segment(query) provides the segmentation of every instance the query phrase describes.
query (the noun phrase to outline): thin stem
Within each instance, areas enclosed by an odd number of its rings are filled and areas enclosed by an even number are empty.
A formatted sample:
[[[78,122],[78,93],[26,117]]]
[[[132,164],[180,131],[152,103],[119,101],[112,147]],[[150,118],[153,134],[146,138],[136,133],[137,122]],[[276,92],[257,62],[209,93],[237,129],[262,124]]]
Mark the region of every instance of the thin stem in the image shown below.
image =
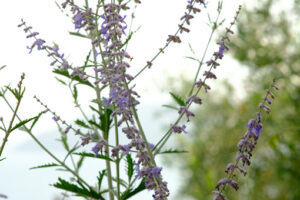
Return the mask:
[[[21,102],[21,97],[19,100],[18,98],[17,104],[15,110],[13,110],[13,115],[8,128],[6,131],[5,136],[3,139],[3,142],[0,149],[0,158],[1,156],[3,151],[6,143],[8,140],[9,134],[10,136],[12,126],[15,118],[17,114],[17,112]],[[4,95],[3,98],[5,98]]]
[[[218,21],[221,11],[220,9],[218,12],[218,13],[217,17],[214,23],[213,22],[213,26],[207,43],[206,46],[205,50],[203,54],[197,70],[193,83],[192,87],[189,93],[188,94],[189,97],[192,93],[195,87],[195,84],[193,84],[197,81],[200,71],[200,70],[203,64],[204,60],[206,56],[207,51],[212,39],[212,37],[218,26],[218,24],[217,26]]]
[[[116,163],[116,168],[117,184],[117,196],[118,200],[120,200],[120,161],[119,154],[117,154]],[[115,133],[116,146],[120,145],[119,144],[119,135],[117,123],[117,116],[114,116]]]
[[[74,175],[78,180],[79,181],[86,185],[87,187],[91,188],[91,186],[84,180],[74,171],[70,168],[63,162],[61,161],[45,147],[32,133],[27,127],[28,126],[24,125],[23,126],[26,131],[40,147],[57,162],[68,171]],[[12,106],[10,104],[7,99],[3,96],[3,98],[11,110],[13,110]],[[17,119],[20,121],[22,121],[20,117],[16,114]]]

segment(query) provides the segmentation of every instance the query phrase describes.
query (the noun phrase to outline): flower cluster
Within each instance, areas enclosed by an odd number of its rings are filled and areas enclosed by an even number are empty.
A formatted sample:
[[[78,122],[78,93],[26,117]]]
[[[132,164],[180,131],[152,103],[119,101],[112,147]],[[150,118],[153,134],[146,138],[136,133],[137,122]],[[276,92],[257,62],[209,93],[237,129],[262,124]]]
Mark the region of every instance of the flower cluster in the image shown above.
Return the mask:
[[[247,172],[244,166],[250,166],[251,163],[250,160],[253,154],[253,152],[257,144],[257,140],[258,140],[262,131],[262,109],[269,113],[271,109],[264,104],[271,104],[275,96],[271,90],[273,88],[278,90],[278,86],[274,85],[275,81],[274,79],[271,87],[267,91],[266,95],[263,99],[263,102],[259,106],[259,111],[257,112],[256,119],[250,119],[246,127],[248,129],[244,135],[238,143],[237,148],[238,146],[238,152],[236,156],[236,160],[235,164],[233,163],[229,163],[225,171],[229,177],[221,179],[218,183],[216,187],[217,191],[213,191],[216,195],[215,200],[224,200],[226,199],[223,193],[227,184],[236,190],[240,189],[239,188],[238,183],[231,178],[236,177],[235,170],[238,170],[242,175],[246,176]]]
[[[31,46],[27,46],[27,47],[30,51],[28,52],[31,53],[36,46],[38,50],[44,50],[48,53],[48,57],[52,57],[54,60],[49,64],[52,66],[56,64],[57,63],[59,63],[60,67],[59,69],[63,71],[65,71],[69,69],[72,69],[70,65],[66,59],[65,60],[64,55],[63,53],[59,53],[59,47],[56,45],[53,47],[46,45],[46,44],[45,40],[36,37],[40,34],[37,32],[31,32],[32,26],[27,26],[25,22],[25,21],[22,20],[22,23],[17,26],[20,27],[24,27],[23,31],[27,34],[26,38],[34,38],[35,40]],[[85,73],[83,72],[80,73],[82,78],[85,79],[87,78]],[[78,72],[78,69],[75,69],[75,71],[77,70]]]
[[[190,117],[194,117],[196,115],[188,109],[190,108],[190,107],[192,103],[201,104],[202,104],[202,100],[201,98],[197,96],[202,87],[204,88],[205,92],[207,92],[211,89],[209,85],[205,82],[209,79],[217,79],[217,77],[212,71],[213,68],[214,70],[217,66],[221,65],[216,61],[223,58],[225,49],[226,50],[230,50],[225,42],[226,41],[230,42],[230,40],[228,34],[233,34],[233,32],[231,29],[234,24],[235,24],[241,9],[240,5],[232,22],[230,24],[229,28],[226,28],[225,34],[222,36],[220,42],[216,43],[220,46],[219,47],[218,51],[214,52],[212,58],[208,61],[206,63],[209,68],[209,70],[205,71],[203,75],[204,76],[204,80],[201,79],[195,82],[195,85],[198,89],[195,94],[193,94],[187,98],[186,105],[187,106],[181,106],[179,109],[178,113],[181,115],[185,115],[187,119],[188,123],[190,121]],[[174,129],[174,125],[171,124],[171,128],[173,132],[178,133],[179,133],[178,128]],[[203,1],[198,1],[201,3],[205,5]]]
[[[179,19],[183,21],[178,25],[179,28],[177,32],[173,35],[168,35],[167,44],[170,42],[179,43],[181,43],[181,40],[179,36],[178,37],[178,33],[182,34],[184,32],[189,33],[190,31],[191,30],[184,26],[185,24],[190,25],[190,20],[194,18],[193,14],[199,13],[201,11],[196,5],[197,3],[201,5],[201,4],[205,7],[206,7],[206,3],[202,0],[188,0],[188,4],[186,8],[187,10],[184,15]]]

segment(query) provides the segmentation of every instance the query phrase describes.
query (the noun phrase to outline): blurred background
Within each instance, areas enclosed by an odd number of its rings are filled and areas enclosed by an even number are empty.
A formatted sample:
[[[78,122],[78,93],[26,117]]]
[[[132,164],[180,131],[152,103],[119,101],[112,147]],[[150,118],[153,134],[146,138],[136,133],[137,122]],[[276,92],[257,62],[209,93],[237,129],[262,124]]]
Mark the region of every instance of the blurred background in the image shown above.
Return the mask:
[[[246,199],[273,200],[295,200],[300,199],[300,88],[300,64],[299,1],[284,1],[266,0],[258,1],[251,6],[244,6],[238,23],[236,32],[230,45],[229,55],[241,64],[240,68],[246,68],[249,73],[244,81],[237,86],[242,87],[245,92],[242,98],[236,98],[236,85],[230,84],[227,79],[217,83],[227,92],[220,93],[213,89],[210,94],[204,96],[204,105],[197,109],[197,118],[193,122],[192,134],[177,141],[177,145],[186,148],[189,152],[189,156],[183,155],[170,159],[172,166],[182,169],[183,183],[177,199],[212,199],[211,191],[214,190],[217,181],[225,175],[226,165],[234,160],[237,149],[237,142],[246,130],[245,126],[250,118],[254,118],[257,110],[257,106],[261,100],[272,78],[276,77],[281,88],[272,106],[271,114],[265,117],[262,136],[259,141],[252,160],[252,164],[246,177],[237,177],[242,187],[236,192],[229,190],[227,194],[229,200]],[[185,95],[185,87],[183,86],[181,92]],[[232,78],[238,74],[232,74]]]
[[[254,0],[244,2],[243,8],[231,39],[230,50],[225,56],[216,72],[218,79],[210,84],[212,90],[207,94],[201,94],[204,103],[199,107],[193,107],[196,116],[188,126],[189,135],[177,135],[168,143],[170,147],[187,150],[189,153],[158,157],[159,164],[164,166],[163,176],[168,181],[172,200],[206,200],[213,199],[212,193],[218,180],[224,177],[226,165],[234,160],[238,141],[245,131],[248,120],[253,118],[268,86],[273,78],[277,78],[280,89],[272,106],[272,110],[269,116],[264,115],[264,128],[253,157],[251,166],[246,177],[237,177],[241,187],[239,191],[227,190],[228,199],[293,200],[300,199],[300,55],[300,36],[299,32],[300,0]],[[22,72],[26,73],[25,85],[27,89],[20,115],[27,119],[35,115],[42,109],[32,98],[33,94],[37,96],[69,122],[81,114],[73,107],[71,95],[55,79],[51,72],[50,61],[42,52],[35,51],[29,55],[26,46],[32,43],[17,26],[22,18],[36,30],[41,33],[41,37],[50,43],[57,42],[69,60],[75,65],[81,65],[90,48],[90,43],[71,36],[67,33],[75,28],[68,17],[60,11],[53,1],[26,0],[28,1],[6,1],[0,3],[0,24],[3,29],[0,39],[0,66],[7,65],[6,69],[1,71],[0,78],[1,86],[11,83],[16,85]],[[184,58],[193,55],[188,44],[192,46],[198,58],[202,55],[209,33],[207,14],[214,20],[217,13],[217,2],[209,2],[208,9],[204,9],[192,22],[191,33],[182,37],[183,44],[171,45],[164,55],[158,59],[151,68],[137,80],[136,87],[141,97],[142,104],[139,108],[142,120],[151,143],[156,143],[177,114],[161,106],[172,102],[168,92],[174,92],[184,97],[191,84],[197,65],[194,61]],[[61,200],[60,191],[50,186],[60,177],[69,177],[66,173],[52,169],[27,170],[31,167],[53,161],[23,132],[19,131],[11,136],[4,152],[6,159],[0,163],[0,194],[6,194],[10,200],[28,199],[35,200]],[[135,11],[134,31],[140,28],[127,50],[134,58],[132,62],[132,74],[138,71],[158,50],[165,42],[167,36],[175,31],[179,20],[185,11],[186,1],[175,2],[170,0],[153,0],[144,2]],[[50,115],[41,120],[35,131],[36,136],[62,159],[65,155],[62,145],[54,140],[60,137]],[[214,38],[208,54],[208,58],[218,47],[215,43],[233,17],[237,8],[241,1],[234,0],[229,3],[225,1],[221,16],[225,21]],[[95,182],[95,176],[103,164],[88,161],[81,173],[91,183]],[[84,108],[88,108],[88,101],[92,92],[79,87],[79,100]],[[0,115],[9,120],[10,112],[2,101],[0,104]],[[132,199],[151,199],[151,194],[146,191]],[[69,135],[70,143],[75,143],[79,139]],[[78,199],[72,196],[68,199]],[[86,150],[92,149],[90,145]]]

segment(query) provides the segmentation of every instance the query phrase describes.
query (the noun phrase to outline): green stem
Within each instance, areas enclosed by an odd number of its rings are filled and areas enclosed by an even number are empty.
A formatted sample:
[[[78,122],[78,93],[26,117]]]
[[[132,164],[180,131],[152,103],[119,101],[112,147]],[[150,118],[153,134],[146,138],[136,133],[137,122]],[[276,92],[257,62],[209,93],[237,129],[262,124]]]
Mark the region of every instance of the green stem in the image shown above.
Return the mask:
[[[0,158],[1,156],[3,151],[6,143],[7,143],[9,135],[10,135],[12,126],[15,118],[16,117],[19,106],[20,106],[21,98],[19,99],[18,100],[15,110],[13,110],[13,115],[8,128],[5,134],[5,137],[3,138],[3,142],[0,149]],[[5,98],[4,95],[3,98]]]
[[[120,200],[120,161],[119,154],[117,154],[116,163],[116,168],[117,184],[117,196],[118,200]],[[119,144],[119,135],[117,123],[117,116],[114,116],[115,133],[116,146],[120,145]]]
[[[219,11],[216,19],[214,23],[208,40],[205,50],[203,54],[197,70],[193,83],[195,83],[196,82],[200,72],[200,70],[203,64],[203,62],[206,56],[207,51],[212,39],[212,37],[217,28],[217,25],[221,11],[220,13]],[[192,96],[191,95],[195,87],[195,84],[193,84],[191,89],[188,95],[188,96]]]
[[[91,188],[88,183],[81,178],[77,173],[70,168],[64,163],[61,161],[45,147],[32,133],[24,124],[23,126],[26,131],[40,147],[58,163],[68,171],[74,175],[78,180],[79,181],[86,185],[87,187]],[[13,110],[12,106],[10,104],[7,99],[3,96],[3,98],[7,104],[10,108],[12,110]],[[15,115],[19,121],[22,121],[20,117],[17,114]]]

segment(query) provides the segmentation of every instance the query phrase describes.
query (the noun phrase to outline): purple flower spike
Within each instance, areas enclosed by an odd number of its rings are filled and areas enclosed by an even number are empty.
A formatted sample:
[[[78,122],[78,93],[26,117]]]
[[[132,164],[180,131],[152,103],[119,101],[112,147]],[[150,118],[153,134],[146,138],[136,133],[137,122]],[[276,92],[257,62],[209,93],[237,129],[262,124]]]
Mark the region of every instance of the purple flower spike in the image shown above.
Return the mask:
[[[157,178],[160,176],[160,171],[161,173],[162,168],[158,168],[156,167],[152,169],[151,172],[154,177]]]
[[[73,22],[75,25],[75,29],[80,29],[82,27],[83,17],[81,13],[79,13],[75,15],[74,18],[74,22]]]

